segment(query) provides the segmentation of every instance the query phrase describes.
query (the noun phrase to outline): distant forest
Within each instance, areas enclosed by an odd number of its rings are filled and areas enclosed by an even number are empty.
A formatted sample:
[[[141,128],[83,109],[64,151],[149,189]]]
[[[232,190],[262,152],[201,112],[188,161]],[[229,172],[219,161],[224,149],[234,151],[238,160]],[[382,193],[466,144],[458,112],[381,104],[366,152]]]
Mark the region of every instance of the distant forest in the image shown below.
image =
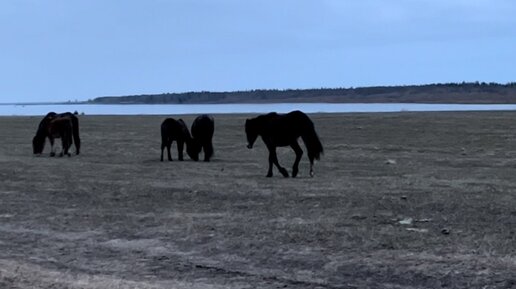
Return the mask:
[[[196,92],[174,93],[153,94],[122,96],[113,96],[99,97],[88,101],[88,103],[103,104],[205,104],[228,103],[311,103],[319,102],[334,103],[458,103],[487,104],[516,103],[516,81],[507,84],[476,82],[455,83],[400,86],[386,86],[351,88],[290,89],[284,90],[259,90],[224,92]]]

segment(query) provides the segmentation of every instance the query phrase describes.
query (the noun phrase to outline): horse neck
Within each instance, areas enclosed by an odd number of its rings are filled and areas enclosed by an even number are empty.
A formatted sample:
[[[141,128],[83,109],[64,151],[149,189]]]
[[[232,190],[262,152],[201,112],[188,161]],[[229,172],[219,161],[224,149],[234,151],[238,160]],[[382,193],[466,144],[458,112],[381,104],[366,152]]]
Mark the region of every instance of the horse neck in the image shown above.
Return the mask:
[[[48,134],[48,123],[39,126],[36,133],[36,137],[41,139],[45,138]]]
[[[188,129],[185,129],[184,132],[185,138],[185,142],[186,140],[187,144],[191,143],[193,140],[193,138]]]
[[[269,132],[268,127],[272,126],[271,125],[272,118],[269,117],[269,115],[264,115],[266,116],[256,118],[255,125],[254,123],[255,132],[259,135],[263,135],[265,132],[265,134]]]
[[[35,136],[34,139],[35,139],[39,142],[43,142],[44,143],[46,138],[48,135],[48,133],[47,132],[42,130],[38,130],[38,131]]]

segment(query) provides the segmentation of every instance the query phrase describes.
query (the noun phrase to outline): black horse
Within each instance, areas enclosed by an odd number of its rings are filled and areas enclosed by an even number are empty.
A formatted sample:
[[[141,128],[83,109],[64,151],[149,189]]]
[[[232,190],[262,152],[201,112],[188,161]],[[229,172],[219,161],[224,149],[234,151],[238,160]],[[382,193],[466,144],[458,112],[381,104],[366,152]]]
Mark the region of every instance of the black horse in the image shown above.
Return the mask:
[[[50,112],[43,118],[39,124],[35,135],[32,141],[34,154],[41,154],[43,151],[47,137],[48,137],[51,145],[51,151],[50,156],[55,156],[54,147],[54,138],[62,138],[62,151],[60,155],[61,156],[65,154],[69,156],[68,150],[72,144],[75,144],[76,152],[77,156],[80,152],[81,141],[79,135],[79,124],[77,116],[69,112],[58,114],[54,112]]]
[[[314,158],[318,160],[323,152],[323,147],[318,137],[313,124],[307,115],[300,111],[294,111],[287,114],[270,113],[246,120],[245,127],[249,149],[251,149],[258,136],[261,136],[269,151],[269,165],[267,177],[272,177],[272,164],[276,165],[278,169],[284,177],[288,177],[289,175],[286,169],[280,166],[277,158],[276,147],[280,146],[291,146],[296,155],[291,177],[296,177],[298,173],[298,165],[302,156],[303,151],[296,140],[301,136],[306,146],[310,163],[310,176],[314,176],[313,167]]]
[[[181,118],[177,120],[172,118],[167,118],[162,122],[161,127],[161,136],[162,140],[161,145],[161,156],[160,160],[163,161],[163,150],[167,147],[168,160],[172,162],[172,159],[170,151],[172,142],[175,140],[177,144],[178,155],[178,159],[183,162],[183,148],[185,143],[189,143],[191,140],[191,136],[185,123]]]
[[[194,121],[191,128],[192,140],[187,146],[187,153],[193,160],[198,161],[199,157],[199,154],[203,149],[204,153],[204,161],[208,162],[213,155],[214,149],[213,150],[212,140],[214,132],[214,118],[208,115],[204,114],[197,117]]]

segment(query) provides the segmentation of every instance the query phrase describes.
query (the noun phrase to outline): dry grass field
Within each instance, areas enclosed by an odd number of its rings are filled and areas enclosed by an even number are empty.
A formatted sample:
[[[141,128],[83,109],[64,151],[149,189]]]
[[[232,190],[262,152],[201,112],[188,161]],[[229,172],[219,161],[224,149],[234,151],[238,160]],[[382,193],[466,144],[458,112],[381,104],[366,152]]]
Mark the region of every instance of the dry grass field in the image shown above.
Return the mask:
[[[516,112],[468,112],[462,113],[323,114],[310,115],[325,148],[325,154],[315,165],[315,178],[309,178],[306,153],[301,163],[299,178],[282,178],[276,169],[274,178],[266,178],[267,152],[260,139],[253,150],[247,150],[243,126],[247,115],[215,115],[214,160],[210,163],[186,161],[159,162],[160,146],[159,126],[165,116],[80,116],[82,151],[79,156],[49,158],[49,145],[41,157],[32,156],[31,141],[41,117],[0,117],[0,288],[333,288],[510,288],[516,286]],[[294,155],[289,148],[278,149],[281,164],[290,169]],[[195,116],[183,116],[189,126]],[[174,144],[173,157],[178,159]]]

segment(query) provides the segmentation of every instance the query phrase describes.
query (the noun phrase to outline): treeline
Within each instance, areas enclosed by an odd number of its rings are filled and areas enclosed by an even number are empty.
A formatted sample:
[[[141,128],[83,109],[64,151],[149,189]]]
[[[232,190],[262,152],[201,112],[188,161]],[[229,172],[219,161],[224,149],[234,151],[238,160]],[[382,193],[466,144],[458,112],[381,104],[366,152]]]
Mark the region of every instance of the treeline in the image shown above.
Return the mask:
[[[259,90],[224,92],[209,92],[205,91],[199,92],[171,93],[121,96],[115,96],[99,97],[89,101],[90,103],[103,104],[203,104],[226,103],[268,103],[293,102],[368,103],[516,103],[516,82],[504,84],[479,82],[452,83],[402,86],[385,86],[350,88],[289,89],[285,90]]]

